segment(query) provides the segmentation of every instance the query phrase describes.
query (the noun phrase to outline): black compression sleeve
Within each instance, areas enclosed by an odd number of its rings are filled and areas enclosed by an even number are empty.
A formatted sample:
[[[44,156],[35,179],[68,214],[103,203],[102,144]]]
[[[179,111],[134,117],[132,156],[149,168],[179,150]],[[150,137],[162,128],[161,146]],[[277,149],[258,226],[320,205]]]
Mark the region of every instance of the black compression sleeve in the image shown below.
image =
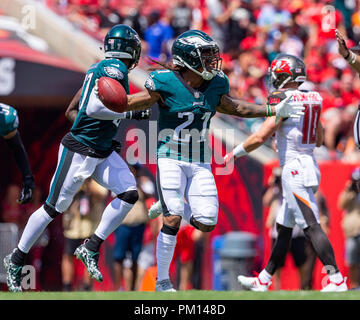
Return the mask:
[[[32,177],[32,172],[29,164],[28,157],[21,139],[19,132],[17,132],[14,137],[13,137],[9,139],[5,139],[9,147],[13,152],[17,165],[21,171],[23,180],[28,177]]]

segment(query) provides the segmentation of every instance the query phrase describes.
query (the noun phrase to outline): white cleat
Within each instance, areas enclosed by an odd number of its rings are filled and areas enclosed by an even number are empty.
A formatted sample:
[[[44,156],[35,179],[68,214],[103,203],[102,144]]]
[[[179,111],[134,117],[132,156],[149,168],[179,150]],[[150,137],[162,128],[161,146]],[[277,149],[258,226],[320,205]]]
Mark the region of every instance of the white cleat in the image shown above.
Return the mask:
[[[156,286],[155,291],[160,292],[176,292],[176,291],[173,287],[169,279],[163,279],[165,280],[157,281],[156,282]]]
[[[271,281],[268,283],[261,283],[261,282],[258,277],[248,277],[240,275],[237,277],[239,283],[246,289],[253,291],[259,292],[263,292],[268,291],[268,287],[271,285]]]
[[[344,277],[342,282],[341,282],[338,284],[331,282],[320,291],[321,292],[343,292],[348,291],[348,288],[346,283],[347,277]]]
[[[153,203],[149,210],[148,215],[149,219],[154,219],[161,215],[162,213],[162,206],[160,200],[154,203]]]

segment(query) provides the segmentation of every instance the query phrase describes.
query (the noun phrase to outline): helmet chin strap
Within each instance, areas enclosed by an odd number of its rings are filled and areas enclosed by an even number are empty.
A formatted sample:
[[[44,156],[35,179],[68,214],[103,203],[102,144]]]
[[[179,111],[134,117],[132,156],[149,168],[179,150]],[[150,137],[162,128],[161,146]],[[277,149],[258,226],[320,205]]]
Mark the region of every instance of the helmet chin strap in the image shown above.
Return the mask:
[[[182,59],[182,62],[184,65],[195,73],[201,76],[204,80],[208,81],[212,79],[217,73],[217,71],[210,71],[212,72],[207,71],[205,67],[202,68],[205,69],[201,72],[193,68],[188,64],[184,61]]]
[[[285,79],[279,87],[279,89],[283,88],[291,79],[290,75],[289,77]]]

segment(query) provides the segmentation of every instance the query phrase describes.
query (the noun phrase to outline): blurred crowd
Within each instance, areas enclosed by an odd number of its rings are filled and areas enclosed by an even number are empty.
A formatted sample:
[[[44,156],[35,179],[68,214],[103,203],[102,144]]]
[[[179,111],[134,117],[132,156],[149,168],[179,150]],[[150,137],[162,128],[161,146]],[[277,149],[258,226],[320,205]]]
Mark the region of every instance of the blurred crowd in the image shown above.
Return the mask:
[[[324,147],[315,155],[321,159],[340,159],[347,162],[359,161],[359,153],[355,152],[356,148],[352,136],[352,127],[360,97],[360,80],[346,62],[338,53],[334,29],[338,29],[346,36],[348,48],[356,45],[360,39],[360,2],[355,0],[253,0],[178,0],[174,1],[134,0],[44,0],[52,9],[101,41],[108,30],[115,24],[124,23],[133,27],[139,34],[143,42],[143,57],[149,56],[164,62],[169,59],[172,42],[180,34],[189,29],[200,29],[210,34],[218,43],[222,51],[223,69],[230,79],[231,95],[260,104],[266,101],[268,93],[268,66],[279,51],[302,57],[307,67],[308,81],[301,87],[306,90],[315,90],[320,92],[324,100],[321,120],[325,129],[325,138]],[[241,129],[252,132],[257,129],[262,119],[241,119],[236,123]],[[140,66],[146,69],[147,59],[142,59]]]

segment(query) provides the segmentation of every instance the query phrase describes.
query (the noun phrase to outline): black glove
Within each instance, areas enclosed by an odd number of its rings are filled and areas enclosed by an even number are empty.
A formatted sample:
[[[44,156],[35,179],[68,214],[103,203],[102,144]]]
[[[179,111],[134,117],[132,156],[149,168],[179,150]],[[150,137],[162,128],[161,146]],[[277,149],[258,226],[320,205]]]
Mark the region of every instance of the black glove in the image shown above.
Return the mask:
[[[136,111],[133,111],[132,114],[132,119],[141,120],[149,119],[151,115],[151,110],[150,108],[148,109]]]
[[[21,193],[21,195],[18,201],[18,203],[23,204],[25,204],[31,201],[33,194],[33,190],[35,186],[34,184],[34,180],[33,176],[26,176],[23,181],[23,187]]]

